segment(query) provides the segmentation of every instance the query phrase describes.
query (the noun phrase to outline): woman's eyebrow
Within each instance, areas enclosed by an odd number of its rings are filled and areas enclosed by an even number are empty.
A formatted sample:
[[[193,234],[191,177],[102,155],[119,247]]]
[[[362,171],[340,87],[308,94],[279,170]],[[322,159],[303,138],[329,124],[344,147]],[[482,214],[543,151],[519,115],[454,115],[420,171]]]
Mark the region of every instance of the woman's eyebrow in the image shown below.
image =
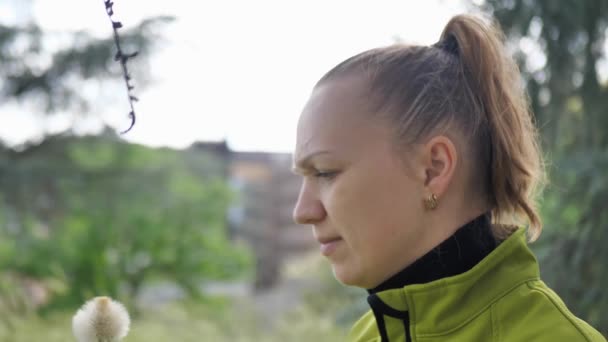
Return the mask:
[[[292,171],[297,174],[302,173],[306,170],[310,168],[310,160],[314,157],[315,157],[319,155],[328,154],[332,153],[328,150],[320,150],[311,153],[300,159],[296,161],[292,167]]]

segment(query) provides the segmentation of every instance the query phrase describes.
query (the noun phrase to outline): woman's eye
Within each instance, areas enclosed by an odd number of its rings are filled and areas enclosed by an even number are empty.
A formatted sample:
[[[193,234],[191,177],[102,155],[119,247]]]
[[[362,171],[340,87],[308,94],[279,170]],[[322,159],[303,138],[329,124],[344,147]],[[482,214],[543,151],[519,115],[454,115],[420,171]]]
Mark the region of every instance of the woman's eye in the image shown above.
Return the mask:
[[[334,177],[337,173],[336,171],[318,171],[316,172],[315,173],[315,177],[320,178],[325,178],[330,179]]]

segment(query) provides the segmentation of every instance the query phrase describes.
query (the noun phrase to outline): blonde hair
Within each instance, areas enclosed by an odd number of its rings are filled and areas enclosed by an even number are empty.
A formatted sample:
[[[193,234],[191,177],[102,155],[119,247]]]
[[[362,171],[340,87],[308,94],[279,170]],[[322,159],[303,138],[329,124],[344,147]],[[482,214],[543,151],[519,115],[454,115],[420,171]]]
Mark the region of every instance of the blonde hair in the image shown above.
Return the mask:
[[[504,36],[496,24],[473,15],[459,15],[452,18],[445,27],[438,43],[431,46],[398,45],[370,50],[349,58],[332,69],[320,80],[319,84],[335,77],[359,73],[369,78],[369,90],[376,104],[374,113],[385,113],[394,124],[400,145],[407,145],[421,140],[442,129],[455,126],[472,154],[471,179],[481,185],[481,193],[490,205],[494,224],[494,233],[497,238],[504,238],[512,232],[510,226],[528,222],[529,240],[535,240],[540,234],[542,227],[536,204],[536,196],[544,179],[544,169],[537,133],[517,65],[504,46]]]

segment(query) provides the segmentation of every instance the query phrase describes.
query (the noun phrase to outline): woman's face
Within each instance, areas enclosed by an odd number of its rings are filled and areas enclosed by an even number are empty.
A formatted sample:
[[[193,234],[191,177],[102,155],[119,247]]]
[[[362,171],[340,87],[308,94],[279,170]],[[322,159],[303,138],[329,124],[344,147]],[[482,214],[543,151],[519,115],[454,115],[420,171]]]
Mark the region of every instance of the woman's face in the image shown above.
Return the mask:
[[[425,231],[423,201],[424,193],[424,176],[416,168],[406,167],[403,159],[397,155],[389,124],[370,113],[362,81],[357,77],[346,77],[328,81],[314,90],[299,119],[294,157],[295,172],[304,176],[293,219],[298,223],[312,225],[313,233],[320,244],[321,252],[331,263],[336,278],[344,284],[368,288],[372,288],[413,262],[417,256],[425,252],[420,250],[419,243]],[[406,156],[408,159],[407,166],[417,165],[416,146]]]

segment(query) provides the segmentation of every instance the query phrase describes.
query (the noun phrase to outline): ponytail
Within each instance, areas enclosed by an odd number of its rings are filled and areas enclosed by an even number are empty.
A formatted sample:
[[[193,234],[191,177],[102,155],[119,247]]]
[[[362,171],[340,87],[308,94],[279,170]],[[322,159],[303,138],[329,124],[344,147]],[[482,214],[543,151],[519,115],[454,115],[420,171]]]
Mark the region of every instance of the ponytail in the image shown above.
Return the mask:
[[[502,33],[496,26],[488,24],[475,16],[461,15],[451,19],[443,30],[439,45],[458,55],[460,71],[464,78],[464,91],[472,100],[473,107],[481,117],[481,122],[487,124],[489,139],[489,171],[490,199],[493,206],[492,214],[498,222],[519,223],[523,217],[529,222],[529,238],[534,241],[539,235],[542,227],[533,197],[543,176],[542,161],[536,131],[525,94],[517,65],[505,50]],[[509,234],[499,229],[497,235]]]

